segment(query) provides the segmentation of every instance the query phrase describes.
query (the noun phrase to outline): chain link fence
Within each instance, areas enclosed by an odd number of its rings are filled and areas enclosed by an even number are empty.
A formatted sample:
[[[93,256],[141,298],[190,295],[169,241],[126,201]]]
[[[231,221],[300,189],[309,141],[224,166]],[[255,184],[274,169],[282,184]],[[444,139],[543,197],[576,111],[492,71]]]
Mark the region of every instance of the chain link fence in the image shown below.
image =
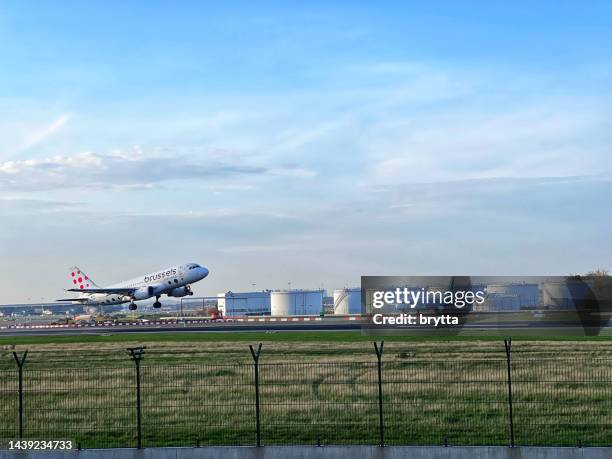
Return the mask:
[[[27,354],[15,353],[15,368],[0,370],[0,437],[4,439],[73,440],[82,448],[218,445],[338,445],[342,444],[389,445],[481,445],[612,446],[612,360],[603,358],[514,359],[507,340],[506,359],[419,359],[385,362],[382,343],[378,345],[371,361],[322,363],[265,363],[265,350],[252,349],[252,364],[147,364],[145,348],[130,349],[125,366],[28,366]]]

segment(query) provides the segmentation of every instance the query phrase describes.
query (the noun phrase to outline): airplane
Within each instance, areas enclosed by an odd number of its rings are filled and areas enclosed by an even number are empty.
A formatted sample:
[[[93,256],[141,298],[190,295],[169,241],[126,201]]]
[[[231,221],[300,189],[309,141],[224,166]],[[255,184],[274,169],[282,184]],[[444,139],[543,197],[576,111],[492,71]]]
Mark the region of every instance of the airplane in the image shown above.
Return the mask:
[[[98,306],[122,304],[129,302],[129,310],[137,310],[136,301],[143,300],[155,297],[157,301],[152,305],[156,308],[161,308],[160,297],[164,294],[170,297],[182,297],[193,294],[190,285],[207,277],[209,273],[208,269],[196,263],[187,263],[175,266],[122,282],[103,288],[98,286],[83,270],[76,266],[72,267],[69,272],[69,277],[72,287],[65,291],[72,292],[79,292],[79,296],[75,298],[68,298],[55,300],[77,302],[84,305]]]

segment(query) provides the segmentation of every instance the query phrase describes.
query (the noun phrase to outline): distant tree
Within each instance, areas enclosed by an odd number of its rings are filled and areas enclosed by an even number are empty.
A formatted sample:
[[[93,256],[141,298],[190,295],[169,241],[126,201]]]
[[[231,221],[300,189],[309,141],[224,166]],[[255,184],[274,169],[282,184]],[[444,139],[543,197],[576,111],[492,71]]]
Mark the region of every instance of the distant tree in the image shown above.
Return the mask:
[[[603,269],[597,269],[592,271],[591,271],[584,276],[585,278],[589,278],[593,279],[598,278],[609,278],[610,276],[607,270]]]

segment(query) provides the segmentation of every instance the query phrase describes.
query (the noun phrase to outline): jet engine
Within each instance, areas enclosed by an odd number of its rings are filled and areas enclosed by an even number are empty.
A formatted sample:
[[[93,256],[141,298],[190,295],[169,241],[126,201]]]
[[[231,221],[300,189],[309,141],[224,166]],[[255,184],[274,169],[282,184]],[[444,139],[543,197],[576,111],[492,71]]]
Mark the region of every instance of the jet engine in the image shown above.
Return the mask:
[[[190,286],[185,286],[183,287],[179,287],[174,289],[169,292],[168,291],[168,296],[177,297],[183,297],[189,295],[193,295],[193,291],[192,293]]]

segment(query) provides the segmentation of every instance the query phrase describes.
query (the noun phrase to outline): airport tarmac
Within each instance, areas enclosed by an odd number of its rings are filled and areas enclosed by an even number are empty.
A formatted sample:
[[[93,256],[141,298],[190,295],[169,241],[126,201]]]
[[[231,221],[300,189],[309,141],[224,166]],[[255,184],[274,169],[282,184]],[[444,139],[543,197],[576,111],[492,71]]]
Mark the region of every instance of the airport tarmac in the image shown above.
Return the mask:
[[[153,325],[103,326],[64,327],[50,328],[15,328],[0,330],[0,336],[54,335],[122,333],[149,333],[172,332],[234,332],[255,331],[259,332],[266,331],[325,331],[358,330],[362,326],[358,323],[345,322],[333,323],[286,323],[282,324],[266,323],[258,324],[227,322],[223,323],[185,324],[179,323],[175,324]]]
[[[58,325],[42,325],[20,326],[0,329],[0,336],[54,335],[140,333],[181,332],[256,332],[269,331],[273,332],[292,331],[329,331],[360,330],[363,324],[357,320],[346,320],[311,318],[306,320],[296,321],[285,320],[281,321],[226,321],[206,322],[202,321],[127,323],[118,324]],[[563,321],[555,321],[535,322],[518,321],[505,323],[493,322],[482,322],[463,325],[462,329],[473,330],[548,330],[555,329],[568,331],[577,329],[576,324]],[[402,330],[427,331],[453,331],[453,326],[434,329],[434,327],[410,327],[392,328],[398,331]],[[607,332],[612,330],[611,324],[607,323],[601,328]]]

